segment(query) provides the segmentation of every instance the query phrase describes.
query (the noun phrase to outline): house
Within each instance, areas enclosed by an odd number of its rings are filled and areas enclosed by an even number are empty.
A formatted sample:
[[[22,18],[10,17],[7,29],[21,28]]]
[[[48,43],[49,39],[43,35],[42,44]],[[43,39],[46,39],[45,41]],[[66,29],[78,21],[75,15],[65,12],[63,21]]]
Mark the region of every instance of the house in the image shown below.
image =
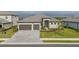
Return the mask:
[[[9,22],[13,23],[13,26],[17,25],[17,20],[18,22],[19,18],[17,15],[16,16],[14,12],[10,11],[0,11],[0,18],[7,20]]]
[[[79,29],[79,17],[77,16],[78,17],[74,16],[70,16],[72,17],[68,17],[65,19],[63,19],[64,25],[66,27],[70,27],[75,29]]]
[[[60,22],[56,19],[53,18],[49,16],[41,15],[33,15],[35,16],[31,16],[23,19],[24,20],[19,20],[18,23],[18,30],[41,30],[42,28],[53,29],[57,29],[59,26],[60,24],[61,26],[62,22]]]
[[[0,31],[2,28],[6,29],[11,27],[12,26],[12,22],[8,22],[7,20],[3,19],[0,18]]]

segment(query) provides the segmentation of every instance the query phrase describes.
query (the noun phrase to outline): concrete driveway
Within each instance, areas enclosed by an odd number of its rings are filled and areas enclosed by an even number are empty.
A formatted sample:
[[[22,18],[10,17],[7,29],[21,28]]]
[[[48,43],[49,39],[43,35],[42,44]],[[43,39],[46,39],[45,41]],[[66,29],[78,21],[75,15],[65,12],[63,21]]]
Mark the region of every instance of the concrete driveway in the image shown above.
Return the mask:
[[[32,30],[25,31],[21,30],[21,31],[16,32],[12,38],[8,40],[7,40],[3,43],[42,43],[42,41],[40,39],[40,32],[38,30],[30,31]]]

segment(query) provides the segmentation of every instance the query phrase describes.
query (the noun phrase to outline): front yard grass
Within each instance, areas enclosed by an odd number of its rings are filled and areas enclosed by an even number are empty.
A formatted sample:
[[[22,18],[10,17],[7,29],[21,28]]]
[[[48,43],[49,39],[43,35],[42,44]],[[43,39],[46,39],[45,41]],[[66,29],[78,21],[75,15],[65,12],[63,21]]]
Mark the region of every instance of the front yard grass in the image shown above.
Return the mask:
[[[65,28],[62,30],[51,31],[47,32],[48,31],[42,32],[41,30],[40,34],[40,38],[79,38],[79,31],[77,31],[73,29],[67,28]]]
[[[16,31],[16,26],[14,26],[8,29],[6,29],[2,31],[0,31],[0,38],[11,38],[13,35],[17,30]]]

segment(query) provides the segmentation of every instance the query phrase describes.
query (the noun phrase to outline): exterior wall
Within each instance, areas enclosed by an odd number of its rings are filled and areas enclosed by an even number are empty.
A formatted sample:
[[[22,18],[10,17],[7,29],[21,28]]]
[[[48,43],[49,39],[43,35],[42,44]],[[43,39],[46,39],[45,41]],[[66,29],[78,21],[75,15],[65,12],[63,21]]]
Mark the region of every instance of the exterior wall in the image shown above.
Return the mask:
[[[0,18],[7,20],[10,22],[13,22],[13,26],[16,25],[17,25],[17,21],[19,20],[19,17],[15,16],[7,15],[0,15]],[[7,18],[6,19],[6,17],[7,17]]]
[[[0,15],[0,18],[8,20],[9,22],[13,21],[11,19],[11,16],[7,15]]]
[[[59,25],[56,21],[56,25],[53,21],[52,23],[49,23],[49,28],[58,28]]]
[[[19,17],[15,16],[10,17],[12,18],[13,26],[16,25],[17,25],[17,21],[19,20]]]
[[[41,23],[18,23],[18,31],[19,29],[19,25],[28,25],[26,24],[32,25],[32,31],[33,29],[33,24],[39,24],[40,28],[39,30],[41,30]]]
[[[65,21],[64,26],[71,27],[77,29],[79,29],[79,23],[73,22],[66,22]]]

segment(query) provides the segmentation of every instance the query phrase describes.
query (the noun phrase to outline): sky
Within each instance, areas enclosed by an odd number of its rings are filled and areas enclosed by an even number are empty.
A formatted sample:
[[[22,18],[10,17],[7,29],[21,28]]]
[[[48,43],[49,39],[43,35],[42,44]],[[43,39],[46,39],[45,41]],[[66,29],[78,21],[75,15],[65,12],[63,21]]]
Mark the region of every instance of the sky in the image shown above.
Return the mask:
[[[79,11],[15,11],[17,15],[24,16],[29,16],[33,15],[40,14],[51,16],[79,16]]]

